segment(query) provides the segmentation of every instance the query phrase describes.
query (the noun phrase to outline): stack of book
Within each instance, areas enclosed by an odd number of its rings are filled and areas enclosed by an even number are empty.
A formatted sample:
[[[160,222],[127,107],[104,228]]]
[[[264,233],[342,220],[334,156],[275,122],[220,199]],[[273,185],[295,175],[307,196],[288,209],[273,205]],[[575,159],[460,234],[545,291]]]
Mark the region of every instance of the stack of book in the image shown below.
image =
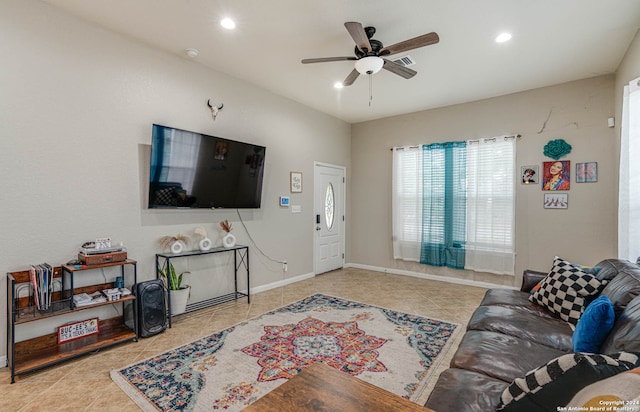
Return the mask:
[[[53,267],[46,263],[36,265],[32,265],[30,268],[30,280],[32,285],[33,291],[34,304],[38,310],[48,310],[51,303],[51,295],[53,288]]]
[[[74,306],[77,307],[81,307],[98,303],[107,302],[107,297],[103,295],[100,291],[96,291],[95,293],[89,294],[86,293],[76,294],[73,296]]]

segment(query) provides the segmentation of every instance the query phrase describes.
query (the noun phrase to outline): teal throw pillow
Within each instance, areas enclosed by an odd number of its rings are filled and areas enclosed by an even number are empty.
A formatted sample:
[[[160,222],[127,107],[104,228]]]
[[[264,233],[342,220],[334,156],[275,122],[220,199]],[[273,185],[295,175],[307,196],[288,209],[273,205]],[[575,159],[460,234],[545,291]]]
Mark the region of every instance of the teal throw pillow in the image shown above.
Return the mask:
[[[589,304],[580,318],[576,326],[573,336],[573,352],[598,353],[601,346],[614,325],[615,319],[613,304],[607,296],[602,295]]]

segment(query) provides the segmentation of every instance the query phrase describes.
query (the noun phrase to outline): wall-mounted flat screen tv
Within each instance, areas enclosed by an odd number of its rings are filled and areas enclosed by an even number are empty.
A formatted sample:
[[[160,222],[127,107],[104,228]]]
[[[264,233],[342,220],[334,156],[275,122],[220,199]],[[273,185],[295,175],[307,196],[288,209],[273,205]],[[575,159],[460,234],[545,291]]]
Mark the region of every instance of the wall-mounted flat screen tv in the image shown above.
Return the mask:
[[[260,208],[266,148],[261,146],[154,124],[152,135],[149,193],[149,208]]]

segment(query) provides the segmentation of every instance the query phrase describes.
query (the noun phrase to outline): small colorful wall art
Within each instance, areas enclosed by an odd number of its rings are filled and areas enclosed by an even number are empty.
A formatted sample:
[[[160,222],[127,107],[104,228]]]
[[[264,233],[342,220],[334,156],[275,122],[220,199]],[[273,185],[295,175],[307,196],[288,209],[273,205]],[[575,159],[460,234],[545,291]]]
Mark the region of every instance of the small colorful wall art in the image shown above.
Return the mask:
[[[588,162],[584,163],[576,163],[576,182],[578,183],[597,182],[597,162]]]
[[[544,194],[544,209],[568,209],[568,194]]]
[[[536,165],[529,166],[521,166],[521,184],[535,184],[539,183],[539,167]]]
[[[565,161],[543,162],[543,177],[542,190],[549,191],[562,191],[570,189],[570,161]]]

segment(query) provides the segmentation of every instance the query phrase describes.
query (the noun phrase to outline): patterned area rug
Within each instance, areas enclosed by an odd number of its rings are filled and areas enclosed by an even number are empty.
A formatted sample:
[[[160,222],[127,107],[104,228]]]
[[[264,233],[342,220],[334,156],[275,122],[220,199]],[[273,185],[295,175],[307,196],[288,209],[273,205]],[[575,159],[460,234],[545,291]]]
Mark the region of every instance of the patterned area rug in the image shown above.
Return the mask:
[[[459,325],[408,314],[322,294],[317,294],[190,343],[111,373],[112,380],[145,411],[170,410],[199,411],[223,410],[236,411],[244,408],[315,362],[322,362],[344,372],[411,400],[417,399],[424,389],[431,374],[446,351]]]

